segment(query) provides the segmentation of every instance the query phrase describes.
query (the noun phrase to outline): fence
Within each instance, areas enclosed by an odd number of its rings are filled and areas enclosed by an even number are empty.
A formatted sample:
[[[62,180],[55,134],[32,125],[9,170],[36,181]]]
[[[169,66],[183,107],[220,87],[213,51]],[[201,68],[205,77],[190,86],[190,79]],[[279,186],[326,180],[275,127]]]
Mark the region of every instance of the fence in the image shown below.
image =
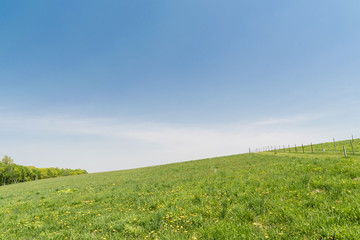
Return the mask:
[[[294,153],[324,153],[343,154],[346,158],[350,154],[360,154],[360,139],[354,139],[352,135],[351,139],[336,141],[334,137],[331,142],[320,143],[316,144],[311,143],[307,145],[302,144],[300,145],[275,145],[267,146],[259,148],[254,149],[253,152],[249,147],[249,153],[270,152],[279,153],[283,152]]]

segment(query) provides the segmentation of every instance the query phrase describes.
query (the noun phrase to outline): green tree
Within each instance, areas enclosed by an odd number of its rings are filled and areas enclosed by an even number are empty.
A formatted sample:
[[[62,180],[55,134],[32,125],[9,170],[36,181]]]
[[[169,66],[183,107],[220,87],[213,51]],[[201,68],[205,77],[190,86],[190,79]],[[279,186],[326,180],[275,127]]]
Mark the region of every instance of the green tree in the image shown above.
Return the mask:
[[[2,158],[1,163],[6,164],[4,165],[14,164],[14,160],[10,157],[6,155],[5,155],[3,159]]]

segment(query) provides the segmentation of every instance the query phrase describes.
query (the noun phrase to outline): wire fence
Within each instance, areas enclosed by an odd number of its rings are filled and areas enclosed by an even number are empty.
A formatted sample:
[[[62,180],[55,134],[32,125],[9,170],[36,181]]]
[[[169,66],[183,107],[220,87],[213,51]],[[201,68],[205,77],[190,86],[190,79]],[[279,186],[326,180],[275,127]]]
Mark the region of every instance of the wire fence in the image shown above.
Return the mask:
[[[280,153],[313,153],[343,154],[346,158],[349,154],[356,155],[360,155],[360,138],[356,139],[355,140],[353,136],[349,139],[338,141],[336,141],[334,137],[331,142],[320,143],[312,144],[314,143],[297,145],[298,144],[288,145],[290,144],[284,145],[271,145],[253,149],[249,148],[249,153],[269,152]]]

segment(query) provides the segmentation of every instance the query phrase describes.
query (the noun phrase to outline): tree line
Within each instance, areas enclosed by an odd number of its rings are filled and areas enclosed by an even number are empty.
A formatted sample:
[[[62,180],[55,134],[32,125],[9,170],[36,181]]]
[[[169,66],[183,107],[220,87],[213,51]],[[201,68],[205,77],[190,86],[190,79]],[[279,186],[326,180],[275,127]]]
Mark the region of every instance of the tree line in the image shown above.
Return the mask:
[[[87,170],[78,169],[72,170],[74,169],[62,168],[38,168],[31,166],[24,166],[15,164],[13,159],[9,156],[5,155],[3,159],[0,162],[0,185],[4,185],[16,183],[42,179],[64,176],[74,175],[87,174]]]

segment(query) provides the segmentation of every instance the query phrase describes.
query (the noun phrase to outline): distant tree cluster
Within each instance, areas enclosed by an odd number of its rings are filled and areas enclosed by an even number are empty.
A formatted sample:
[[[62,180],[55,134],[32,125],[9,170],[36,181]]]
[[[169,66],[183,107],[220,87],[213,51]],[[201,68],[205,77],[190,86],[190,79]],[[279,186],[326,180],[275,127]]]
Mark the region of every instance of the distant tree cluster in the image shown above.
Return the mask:
[[[38,168],[31,166],[24,166],[15,164],[13,159],[10,157],[5,155],[3,159],[1,160],[0,165],[0,184],[3,185],[21,182],[31,181],[34,180],[64,176],[74,175],[87,174],[87,170],[77,169],[73,170],[73,169],[48,168]]]

